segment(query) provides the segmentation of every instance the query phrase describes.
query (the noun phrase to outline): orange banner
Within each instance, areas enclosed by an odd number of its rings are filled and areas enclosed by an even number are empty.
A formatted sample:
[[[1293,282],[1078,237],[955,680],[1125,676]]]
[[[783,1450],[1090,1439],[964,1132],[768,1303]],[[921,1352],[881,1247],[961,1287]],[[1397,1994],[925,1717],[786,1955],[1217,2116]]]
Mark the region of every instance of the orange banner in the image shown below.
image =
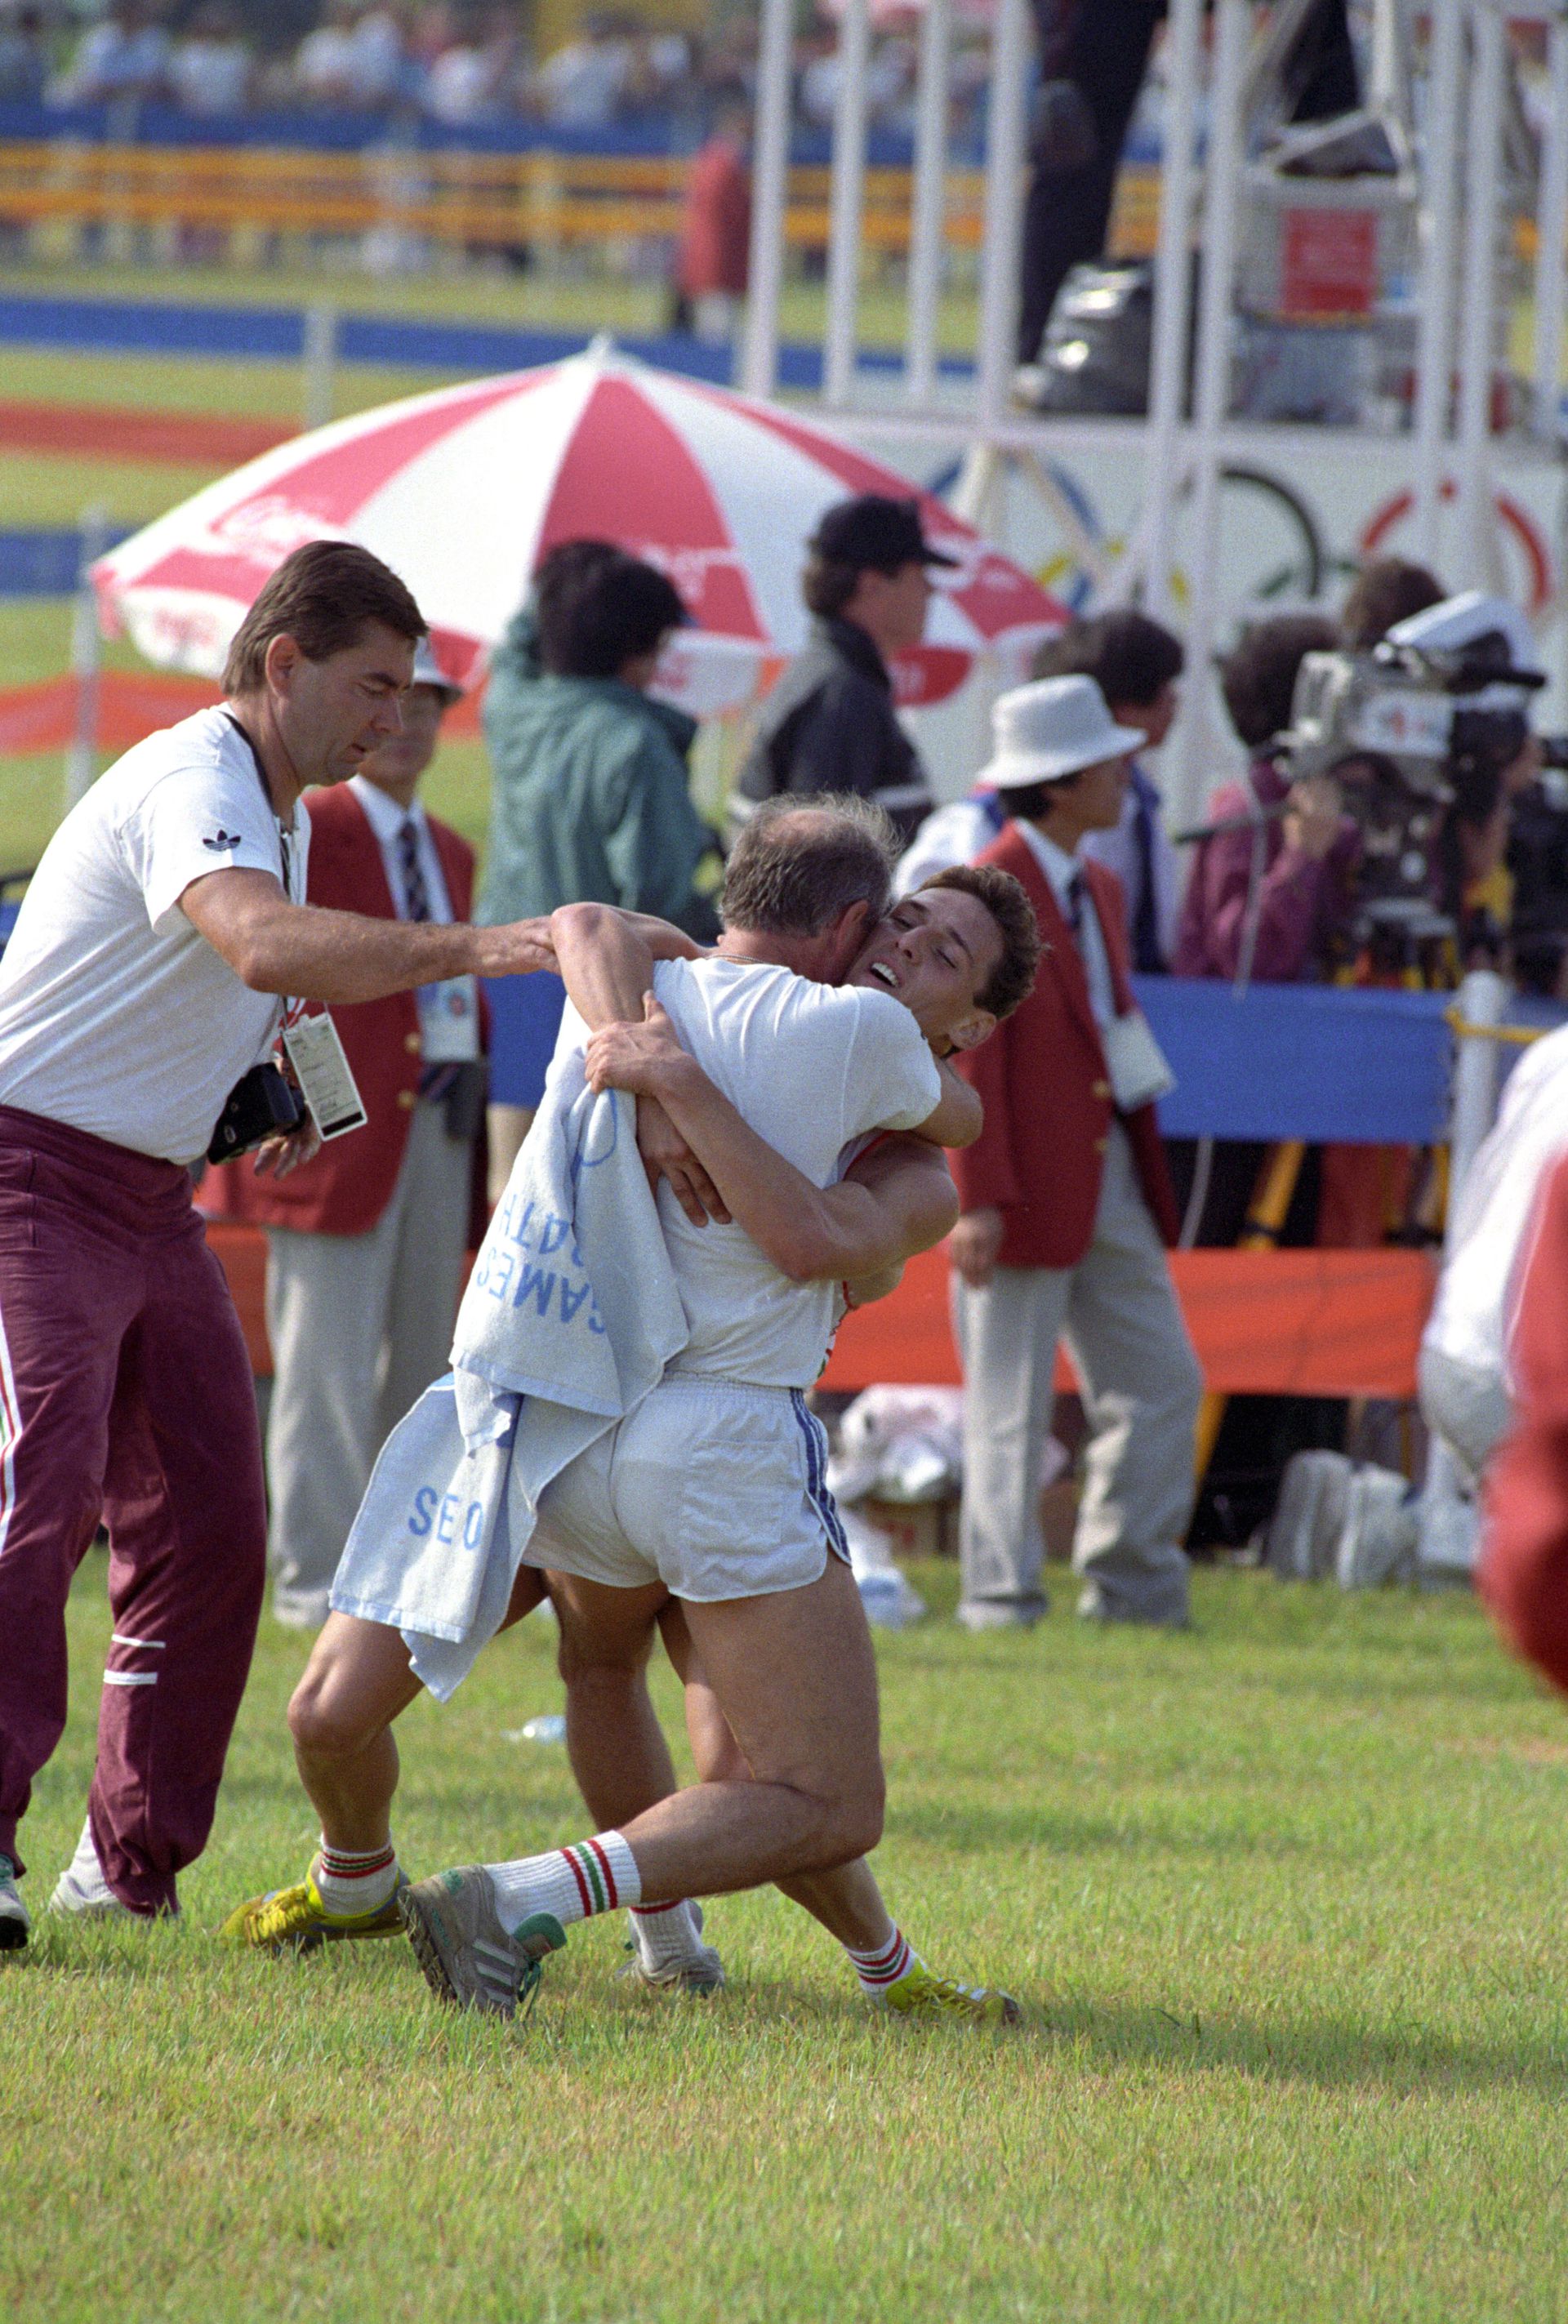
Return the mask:
[[[1435,1281],[1435,1268],[1424,1253],[1397,1250],[1249,1252],[1204,1250],[1172,1255],[1176,1284],[1209,1389],[1222,1394],[1271,1393],[1414,1397],[1416,1353]],[[899,1290],[890,1298],[846,1317],[821,1385],[853,1391],[874,1383],[958,1384],[960,1377],[948,1323],[946,1264],[939,1250],[910,1262]],[[257,1229],[209,1221],[207,1238],[226,1268],[258,1377],[272,1370],[264,1323],[265,1242]],[[1058,1364],[1058,1387],[1067,1390],[1077,1384],[1065,1355]]]
[[[1209,1390],[1222,1394],[1259,1393],[1414,1397],[1416,1352],[1435,1284],[1435,1266],[1425,1253],[1376,1249],[1363,1251],[1268,1251],[1201,1250],[1172,1254],[1174,1280]],[[853,1391],[875,1382],[957,1384],[960,1376],[948,1319],[948,1269],[939,1250],[910,1261],[898,1293],[844,1319],[822,1386]],[[1058,1361],[1058,1387],[1070,1389],[1076,1382],[1065,1354]]]

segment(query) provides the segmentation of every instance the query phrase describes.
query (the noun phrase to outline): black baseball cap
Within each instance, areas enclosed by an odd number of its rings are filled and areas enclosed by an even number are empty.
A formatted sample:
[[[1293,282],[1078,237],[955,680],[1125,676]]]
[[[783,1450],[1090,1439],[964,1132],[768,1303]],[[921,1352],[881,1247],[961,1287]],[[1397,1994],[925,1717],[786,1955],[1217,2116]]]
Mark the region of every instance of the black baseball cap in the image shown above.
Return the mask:
[[[888,573],[911,562],[955,568],[961,561],[929,545],[923,535],[918,501],[864,493],[835,504],[825,512],[807,547],[828,562],[853,568],[872,568]]]

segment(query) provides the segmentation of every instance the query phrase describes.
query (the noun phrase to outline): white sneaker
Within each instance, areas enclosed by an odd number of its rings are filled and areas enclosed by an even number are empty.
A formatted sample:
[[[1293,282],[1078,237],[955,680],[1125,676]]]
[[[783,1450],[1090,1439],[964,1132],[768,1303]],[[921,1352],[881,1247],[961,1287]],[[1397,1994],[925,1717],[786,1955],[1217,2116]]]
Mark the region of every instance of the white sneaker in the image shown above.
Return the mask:
[[[31,1929],[31,1918],[19,1893],[11,1858],[0,1854],[0,1950],[22,1949],[27,1942]]]
[[[704,1917],[700,1904],[687,1904],[684,1912],[660,1916],[662,1943],[651,1942],[647,1923],[632,1912],[628,1913],[632,1933],[624,1971],[648,1987],[706,1996],[724,1988],[726,1981],[721,1957],[715,1948],[701,1941]],[[666,1922],[677,1924],[666,1929]]]
[[[72,1860],[58,1882],[48,1904],[48,1912],[85,1917],[100,1918],[120,1916],[134,1917],[125,1904],[107,1887],[91,1836],[90,1819],[85,1823]]]

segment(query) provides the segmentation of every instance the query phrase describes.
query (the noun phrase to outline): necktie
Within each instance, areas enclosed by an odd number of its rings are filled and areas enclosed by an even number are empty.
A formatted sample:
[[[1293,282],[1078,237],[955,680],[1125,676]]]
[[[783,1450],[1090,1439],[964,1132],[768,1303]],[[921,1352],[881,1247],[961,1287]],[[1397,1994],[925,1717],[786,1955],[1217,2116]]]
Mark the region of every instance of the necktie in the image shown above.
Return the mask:
[[[1131,929],[1134,966],[1139,973],[1162,973],[1165,964],[1160,950],[1155,889],[1155,872],[1152,812],[1148,798],[1140,791],[1137,794],[1133,824],[1138,865],[1138,884]]]
[[[412,816],[407,816],[400,825],[397,836],[406,916],[410,921],[427,922],[431,917],[429,899],[420,858],[420,836],[418,825]]]
[[[1082,942],[1084,880],[1081,870],[1074,870],[1067,884],[1065,904],[1065,915],[1075,939]]]
[[[429,898],[420,857],[420,832],[414,817],[407,816],[399,827],[397,836],[399,865],[401,876],[406,918],[411,922],[429,922],[432,917]],[[457,1078],[457,1067],[450,1065],[426,1065],[420,1077],[419,1093],[422,1098],[434,1102],[444,1098]]]

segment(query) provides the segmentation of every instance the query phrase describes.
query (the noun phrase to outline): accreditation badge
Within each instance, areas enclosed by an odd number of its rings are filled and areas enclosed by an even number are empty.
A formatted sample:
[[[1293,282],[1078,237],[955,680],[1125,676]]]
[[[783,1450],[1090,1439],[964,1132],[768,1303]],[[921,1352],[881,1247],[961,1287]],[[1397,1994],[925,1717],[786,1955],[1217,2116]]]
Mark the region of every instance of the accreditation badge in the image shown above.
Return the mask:
[[[324,1010],[285,1025],[282,1038],[291,1066],[322,1139],[326,1141],[365,1125],[368,1118],[331,1015]]]

